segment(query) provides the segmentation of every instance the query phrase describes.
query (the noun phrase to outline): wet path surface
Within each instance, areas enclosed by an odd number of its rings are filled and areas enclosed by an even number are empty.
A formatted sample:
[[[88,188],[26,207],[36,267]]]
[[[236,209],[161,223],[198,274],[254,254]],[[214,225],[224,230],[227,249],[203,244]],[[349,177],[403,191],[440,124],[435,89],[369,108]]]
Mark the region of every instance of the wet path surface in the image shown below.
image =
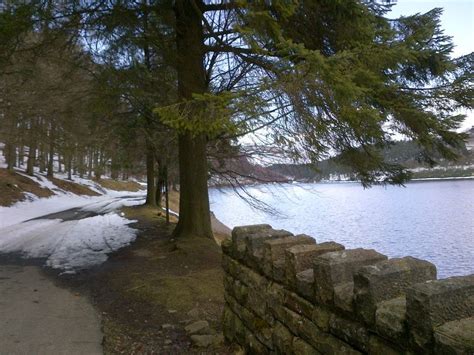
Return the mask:
[[[38,266],[3,264],[0,268],[0,354],[102,354],[102,336],[100,320],[94,309],[87,299],[66,289],[58,287],[47,277]]]

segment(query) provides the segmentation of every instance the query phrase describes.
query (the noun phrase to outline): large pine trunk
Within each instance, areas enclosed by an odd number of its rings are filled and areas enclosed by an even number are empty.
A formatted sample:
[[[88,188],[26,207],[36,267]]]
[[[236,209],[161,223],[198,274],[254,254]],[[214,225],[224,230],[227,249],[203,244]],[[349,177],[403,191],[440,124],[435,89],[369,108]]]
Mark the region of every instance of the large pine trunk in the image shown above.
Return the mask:
[[[178,147],[179,155],[180,201],[180,215],[178,224],[175,230],[175,237],[185,237],[192,236],[212,238],[207,181],[208,175],[206,148],[207,141],[204,135],[194,135],[190,133],[180,133]],[[202,5],[202,1],[176,0],[175,7],[177,34],[178,64],[177,66],[179,95],[181,100],[190,100],[194,94],[200,94],[206,91],[205,69],[203,63],[203,46],[204,40],[201,14],[198,8]]]

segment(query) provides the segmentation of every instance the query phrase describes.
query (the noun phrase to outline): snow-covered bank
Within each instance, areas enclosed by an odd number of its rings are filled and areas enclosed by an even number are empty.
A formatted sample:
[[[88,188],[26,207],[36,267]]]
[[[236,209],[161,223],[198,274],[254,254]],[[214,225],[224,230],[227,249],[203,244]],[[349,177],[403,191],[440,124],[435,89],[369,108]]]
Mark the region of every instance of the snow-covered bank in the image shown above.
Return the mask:
[[[144,191],[116,191],[104,188],[93,181],[74,177],[73,181],[102,194],[98,196],[77,195],[60,188],[41,174],[37,174],[33,177],[22,174],[36,182],[41,186],[54,191],[56,195],[46,198],[39,198],[34,195],[28,195],[28,200],[15,203],[9,207],[0,207],[0,253],[15,253],[27,258],[44,258],[47,266],[60,269],[67,273],[101,264],[107,259],[107,254],[127,245],[135,239],[136,231],[128,225],[133,222],[118,214],[118,210],[122,207],[143,204],[145,199]],[[66,218],[49,219],[47,215],[57,213],[61,217],[61,212],[72,217]],[[85,217],[75,217],[75,210],[82,212],[93,212]],[[78,216],[85,215],[78,212]]]
[[[107,254],[117,250],[127,245],[135,239],[137,231],[127,225],[132,222],[114,213],[105,214],[74,221],[62,221],[58,219],[49,220],[45,219],[31,221],[8,227],[0,230],[1,235],[0,242],[0,251],[4,253],[19,253],[26,258],[45,258],[47,266],[62,270],[66,273],[72,273],[79,269],[88,268],[103,263],[107,258]]]

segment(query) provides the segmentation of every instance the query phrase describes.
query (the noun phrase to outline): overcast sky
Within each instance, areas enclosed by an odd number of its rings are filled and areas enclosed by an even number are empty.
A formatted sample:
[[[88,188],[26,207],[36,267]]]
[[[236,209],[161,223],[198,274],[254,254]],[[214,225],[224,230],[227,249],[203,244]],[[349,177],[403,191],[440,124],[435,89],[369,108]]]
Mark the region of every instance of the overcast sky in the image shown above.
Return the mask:
[[[456,57],[470,53],[474,51],[474,0],[447,0],[443,1],[421,0],[398,0],[388,17],[397,17],[403,15],[409,15],[417,13],[424,13],[436,7],[443,8],[444,10],[441,20],[443,29],[447,35],[452,36],[455,47],[452,55]],[[463,130],[474,126],[474,111],[464,112],[468,117],[463,126]]]

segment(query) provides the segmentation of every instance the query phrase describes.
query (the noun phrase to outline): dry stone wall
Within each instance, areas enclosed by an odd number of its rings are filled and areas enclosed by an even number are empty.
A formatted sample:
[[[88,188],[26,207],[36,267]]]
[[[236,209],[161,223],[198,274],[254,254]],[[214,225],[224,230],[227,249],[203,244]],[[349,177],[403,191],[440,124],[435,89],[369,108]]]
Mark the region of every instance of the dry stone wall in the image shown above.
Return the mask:
[[[333,242],[318,243],[308,235],[295,235],[283,230],[274,230],[270,225],[253,225],[233,228],[232,239],[222,243],[225,292],[226,303],[223,318],[225,336],[228,341],[240,344],[248,353],[317,354],[474,354],[474,275],[436,280],[436,267],[427,261],[409,257],[390,259],[374,250],[360,249],[347,250],[343,245]]]

